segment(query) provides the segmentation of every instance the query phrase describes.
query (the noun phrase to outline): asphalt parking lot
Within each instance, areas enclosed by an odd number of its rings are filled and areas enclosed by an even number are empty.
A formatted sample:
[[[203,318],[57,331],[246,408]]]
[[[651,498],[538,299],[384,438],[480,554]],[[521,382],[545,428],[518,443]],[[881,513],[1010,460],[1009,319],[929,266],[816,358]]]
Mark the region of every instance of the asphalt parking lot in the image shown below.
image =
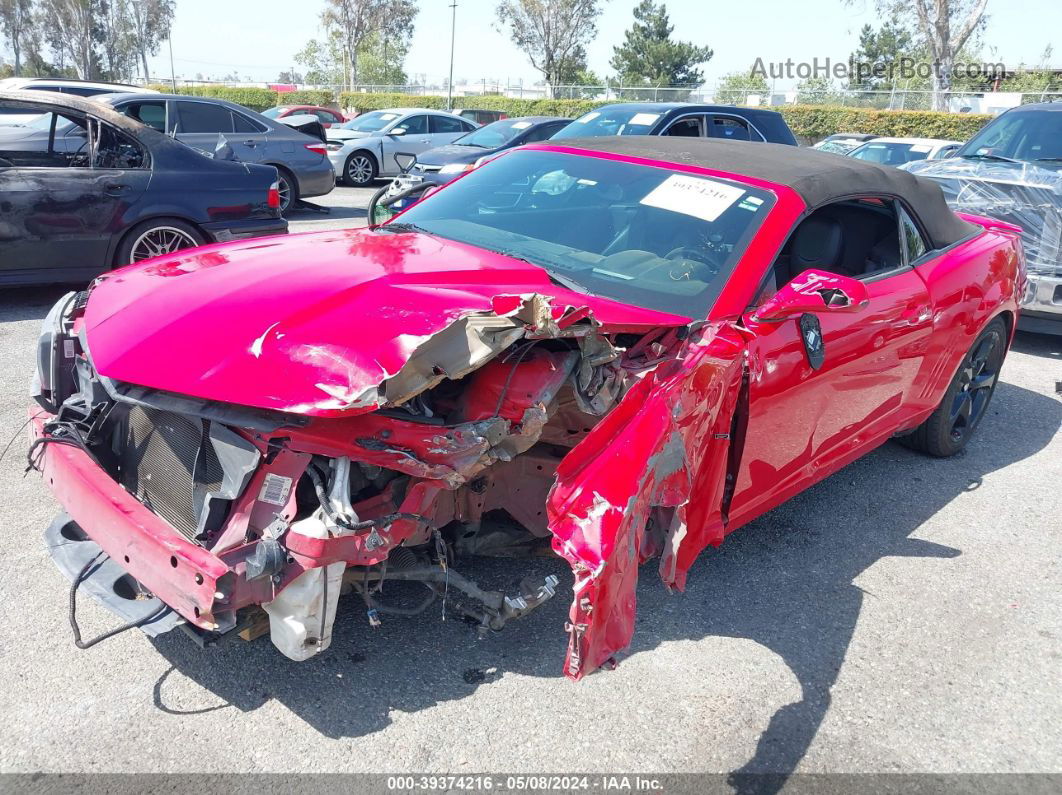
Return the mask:
[[[634,643],[617,668],[574,684],[561,676],[568,592],[498,634],[482,639],[461,622],[442,622],[434,609],[416,618],[389,618],[374,631],[354,598],[342,600],[331,649],[303,664],[286,660],[265,639],[201,651],[179,632],[152,639],[128,632],[84,652],[74,648],[67,619],[67,584],[46,555],[40,535],[59,508],[35,473],[25,474],[25,438],[20,434],[0,466],[0,540],[5,556],[0,588],[0,771],[241,772],[301,771],[532,772],[1047,772],[1062,769],[1059,672],[1062,667],[1062,404],[1054,385],[1062,376],[1062,337],[1020,334],[1006,364],[990,412],[966,453],[951,460],[927,459],[891,442],[741,531],[693,566],[686,594],[665,594],[650,564],[638,589],[639,621]],[[24,421],[38,324],[63,288],[0,290],[0,448]],[[292,232],[361,225],[370,191],[341,188],[318,202],[336,208],[330,217],[299,213]],[[465,572],[486,584],[508,585],[528,572],[523,561],[475,561]],[[86,636],[114,626],[115,619],[87,601],[79,612]],[[543,559],[531,566],[571,582],[563,562]]]

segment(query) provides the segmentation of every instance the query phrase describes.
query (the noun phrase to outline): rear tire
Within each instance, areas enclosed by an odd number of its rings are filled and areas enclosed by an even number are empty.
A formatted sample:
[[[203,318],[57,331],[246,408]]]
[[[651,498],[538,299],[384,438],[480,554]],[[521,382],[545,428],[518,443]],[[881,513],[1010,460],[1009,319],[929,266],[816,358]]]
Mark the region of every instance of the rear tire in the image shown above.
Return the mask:
[[[364,150],[354,152],[348,157],[343,169],[343,179],[346,184],[353,187],[368,187],[378,176],[378,166],[374,157]]]
[[[173,218],[159,218],[141,222],[128,231],[116,251],[114,266],[119,267],[150,258],[202,245],[207,241],[201,232],[189,223]]]
[[[1002,318],[995,318],[978,336],[964,358],[937,408],[929,418],[911,433],[897,440],[906,446],[936,457],[950,457],[963,450],[986,413],[997,383],[1000,370],[1006,354],[1007,328]]]
[[[281,202],[280,211],[282,216],[287,216],[297,204],[299,197],[299,190],[298,183],[294,176],[287,169],[277,166],[278,176],[279,190]]]

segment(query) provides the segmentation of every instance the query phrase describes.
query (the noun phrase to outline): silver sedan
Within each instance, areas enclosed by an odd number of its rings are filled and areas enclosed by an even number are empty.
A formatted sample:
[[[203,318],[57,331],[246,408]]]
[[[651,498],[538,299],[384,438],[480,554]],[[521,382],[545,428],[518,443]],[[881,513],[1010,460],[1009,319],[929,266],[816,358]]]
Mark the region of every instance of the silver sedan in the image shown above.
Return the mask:
[[[328,129],[328,156],[339,179],[352,186],[366,186],[378,177],[395,176],[401,171],[395,159],[396,154],[417,154],[447,144],[478,126],[474,123],[448,112],[419,108],[396,108],[365,113],[342,125]]]

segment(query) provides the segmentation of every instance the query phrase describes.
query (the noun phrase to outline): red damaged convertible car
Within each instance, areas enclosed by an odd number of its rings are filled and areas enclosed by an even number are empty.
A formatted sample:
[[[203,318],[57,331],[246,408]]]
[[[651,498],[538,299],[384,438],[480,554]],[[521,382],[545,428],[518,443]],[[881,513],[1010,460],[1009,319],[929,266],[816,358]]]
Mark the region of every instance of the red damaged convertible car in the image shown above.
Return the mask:
[[[632,640],[639,565],[656,556],[664,585],[682,590],[692,561],[709,545],[894,436],[936,457],[961,451],[985,413],[1014,328],[1024,274],[1019,231],[1012,225],[950,211],[938,186],[897,170],[786,146],[686,139],[615,137],[545,143],[503,154],[376,228],[315,233],[185,250],[110,273],[55,305],[42,331],[30,458],[66,509],[47,533],[53,558],[74,583],[150,634],[178,626],[210,640],[268,618],[271,640],[287,657],[304,660],[329,646],[340,590],[356,592],[374,625],[385,611],[413,613],[439,598],[485,629],[497,629],[554,596],[557,577],[524,583],[513,593],[485,590],[460,573],[464,556],[552,549],[575,573],[565,672],[575,679],[608,662]],[[393,579],[423,584],[425,603],[398,609],[380,584]]]

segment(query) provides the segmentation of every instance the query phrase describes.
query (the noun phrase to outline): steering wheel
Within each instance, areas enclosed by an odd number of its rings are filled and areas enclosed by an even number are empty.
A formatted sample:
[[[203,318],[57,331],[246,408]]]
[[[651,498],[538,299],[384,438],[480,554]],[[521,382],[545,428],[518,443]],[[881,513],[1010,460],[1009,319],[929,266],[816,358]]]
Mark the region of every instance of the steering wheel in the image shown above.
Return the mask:
[[[664,258],[669,261],[682,260],[682,264],[677,263],[669,272],[670,277],[677,281],[696,279],[702,281],[708,281],[720,272],[720,264],[712,259],[709,253],[702,249],[689,246],[679,246],[667,253]],[[703,267],[698,267],[696,263]],[[703,269],[704,273],[700,273]]]

